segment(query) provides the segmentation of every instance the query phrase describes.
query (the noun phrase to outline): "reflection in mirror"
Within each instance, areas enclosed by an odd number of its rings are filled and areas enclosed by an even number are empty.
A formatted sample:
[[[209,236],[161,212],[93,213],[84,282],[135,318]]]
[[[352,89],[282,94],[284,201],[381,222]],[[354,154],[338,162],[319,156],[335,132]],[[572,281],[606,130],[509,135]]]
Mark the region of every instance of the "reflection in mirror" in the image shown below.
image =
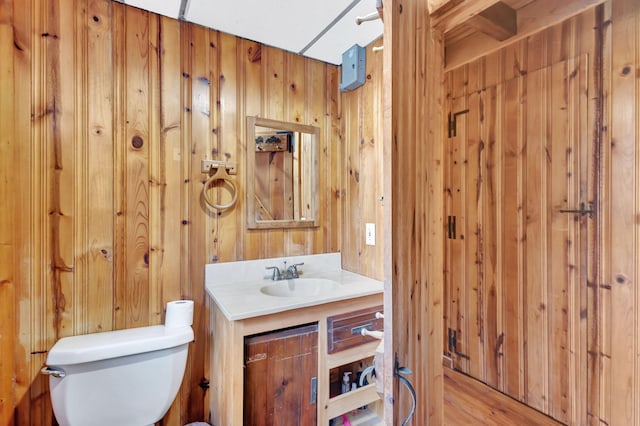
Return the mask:
[[[318,214],[319,194],[318,166],[319,146],[319,127],[284,122],[256,117],[247,117],[247,220],[248,228],[294,228],[319,226]]]

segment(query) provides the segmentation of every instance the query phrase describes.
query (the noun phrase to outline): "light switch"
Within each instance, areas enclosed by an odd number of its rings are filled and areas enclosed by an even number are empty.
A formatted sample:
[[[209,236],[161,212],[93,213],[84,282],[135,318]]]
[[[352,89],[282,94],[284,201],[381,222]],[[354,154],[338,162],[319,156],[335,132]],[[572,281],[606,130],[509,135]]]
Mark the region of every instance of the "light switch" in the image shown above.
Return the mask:
[[[374,246],[375,244],[375,224],[373,223],[366,223],[365,230],[366,237],[365,238],[366,245]]]

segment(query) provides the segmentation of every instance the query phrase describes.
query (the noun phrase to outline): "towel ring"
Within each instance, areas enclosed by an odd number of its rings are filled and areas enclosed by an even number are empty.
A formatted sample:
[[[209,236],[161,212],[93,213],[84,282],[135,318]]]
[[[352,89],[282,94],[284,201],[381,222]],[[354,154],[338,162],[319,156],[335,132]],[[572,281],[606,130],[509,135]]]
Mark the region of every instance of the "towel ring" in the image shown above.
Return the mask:
[[[212,176],[204,183],[203,192],[203,198],[206,204],[210,207],[217,210],[222,211],[227,209],[231,207],[236,203],[237,199],[237,188],[235,183],[231,179],[226,170],[226,166],[220,166]],[[231,191],[232,196],[231,200],[225,204],[217,204],[210,199],[208,195],[207,190],[212,184],[219,180],[221,180],[228,184],[231,188],[230,193]]]

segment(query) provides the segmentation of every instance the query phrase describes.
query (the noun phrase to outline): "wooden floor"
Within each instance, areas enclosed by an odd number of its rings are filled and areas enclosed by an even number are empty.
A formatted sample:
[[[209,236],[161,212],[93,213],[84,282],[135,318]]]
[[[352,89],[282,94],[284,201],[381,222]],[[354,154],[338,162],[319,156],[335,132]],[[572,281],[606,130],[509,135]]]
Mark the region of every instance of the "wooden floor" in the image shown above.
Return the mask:
[[[556,426],[561,424],[535,410],[524,405],[463,374],[444,367],[444,403],[445,425],[549,425]]]

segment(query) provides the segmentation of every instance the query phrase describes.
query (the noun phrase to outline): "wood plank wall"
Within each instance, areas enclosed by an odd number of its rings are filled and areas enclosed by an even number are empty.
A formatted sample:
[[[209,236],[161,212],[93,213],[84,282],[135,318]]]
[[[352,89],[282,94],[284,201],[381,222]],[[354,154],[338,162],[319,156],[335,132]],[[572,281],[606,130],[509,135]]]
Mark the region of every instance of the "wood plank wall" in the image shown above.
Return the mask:
[[[181,393],[163,423],[177,425],[207,418],[206,393],[199,385],[208,375],[206,337],[208,316],[204,309],[203,268],[205,263],[289,255],[340,251],[344,237],[350,240],[343,253],[347,267],[377,277],[380,254],[370,254],[355,238],[364,241],[362,221],[382,222],[376,200],[378,142],[375,114],[364,120],[365,103],[380,102],[379,88],[357,94],[359,109],[349,113],[358,132],[344,136],[340,119],[339,68],[191,24],[179,22],[107,0],[0,0],[0,194],[3,207],[0,211],[0,381],[0,424],[52,424],[47,381],[38,374],[50,347],[62,336],[162,323],[165,302],[182,297],[196,300],[195,336]],[[249,114],[321,127],[320,190],[322,226],[315,229],[246,231],[244,206],[245,118]],[[204,176],[200,171],[201,159],[217,159],[238,163],[239,204],[223,214],[208,211],[200,200]],[[358,166],[347,166],[346,153],[357,155]],[[369,71],[376,88],[381,84],[379,72]],[[360,183],[353,184],[354,175],[346,172],[360,170]]]
[[[13,173],[12,165],[15,160],[15,147],[13,143],[14,116],[13,101],[14,85],[13,74],[13,52],[11,16],[10,11],[0,7],[0,54],[3,59],[0,64],[0,130],[0,165],[0,252],[0,355],[0,413],[0,423],[5,424],[11,421],[15,404],[14,381],[15,352],[13,339],[16,327],[16,287],[15,274],[13,268],[16,249],[16,242],[13,230],[13,211],[11,207],[15,204],[19,195],[12,189],[16,182]]]
[[[613,425],[640,425],[640,314],[640,223],[638,214],[640,210],[640,103],[640,3],[635,0],[613,0],[606,4],[603,20],[607,23],[603,36],[605,47],[603,85],[605,99],[603,137],[601,150],[602,172],[599,227],[601,232],[600,267],[595,308],[598,314],[597,364],[598,368],[592,386],[594,393],[593,417],[602,423]]]
[[[593,201],[593,161],[596,94],[596,40],[598,24],[595,9],[591,10],[446,74],[447,111],[457,112],[469,108],[469,113],[459,117],[457,134],[446,141],[448,149],[449,183],[446,188],[447,214],[456,216],[456,239],[448,240],[452,247],[447,260],[449,327],[460,330],[458,350],[469,355],[469,361],[453,356],[457,368],[564,423],[584,424],[586,420],[587,316],[587,278],[586,250],[594,240],[586,235],[593,221],[559,212]]]
[[[640,363],[640,289],[637,284],[640,278],[637,260],[640,256],[640,224],[638,220],[640,184],[640,65],[640,4],[635,0],[609,0],[601,7],[594,8],[455,70],[448,74],[447,81],[458,79],[460,84],[448,92],[451,97],[455,91],[471,92],[479,88],[478,84],[490,85],[580,55],[587,55],[589,67],[588,94],[589,99],[588,133],[588,155],[595,164],[595,170],[588,177],[588,195],[596,207],[595,219],[589,223],[588,233],[595,241],[587,250],[586,282],[581,283],[586,293],[587,316],[587,343],[586,364],[583,376],[574,378],[586,387],[586,401],[571,400],[566,403],[574,410],[576,424],[640,425]]]
[[[442,334],[443,330],[443,171],[444,167],[442,98],[443,88],[443,59],[444,51],[441,34],[435,33],[431,27],[426,0],[408,1],[386,0],[384,4],[385,47],[384,54],[384,133],[385,213],[389,227],[385,241],[385,365],[394,365],[396,354],[399,365],[409,367],[414,373],[406,377],[412,382],[418,401],[412,424],[443,424]],[[410,393],[389,377],[390,367],[385,378],[385,416],[387,424],[401,424],[409,412],[411,401]]]
[[[342,187],[345,193],[341,196],[345,199],[343,223],[348,225],[350,231],[344,234],[341,247],[343,253],[350,253],[343,257],[343,268],[381,280],[384,279],[383,263],[385,224],[384,211],[383,164],[385,160],[383,153],[382,127],[383,53],[373,51],[373,46],[382,46],[385,42],[380,39],[371,43],[366,50],[366,79],[364,85],[352,91],[341,92],[341,130],[344,142],[342,153],[343,162],[341,175],[343,180]],[[374,223],[376,236],[375,246],[366,246],[365,241],[365,223]]]

